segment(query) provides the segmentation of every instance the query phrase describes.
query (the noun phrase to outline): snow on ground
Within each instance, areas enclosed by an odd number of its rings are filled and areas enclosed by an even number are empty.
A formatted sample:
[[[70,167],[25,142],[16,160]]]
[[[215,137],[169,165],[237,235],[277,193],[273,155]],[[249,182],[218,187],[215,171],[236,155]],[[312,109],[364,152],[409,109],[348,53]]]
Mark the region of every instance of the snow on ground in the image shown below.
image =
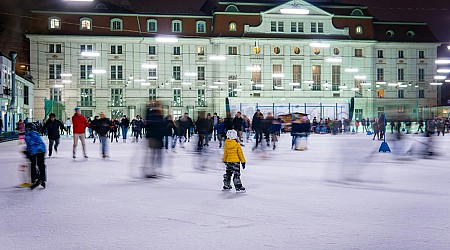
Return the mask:
[[[305,151],[290,151],[290,137],[284,134],[276,151],[251,151],[252,143],[245,144],[244,151],[248,161],[246,169],[242,171],[242,181],[247,190],[245,194],[221,191],[224,169],[217,143],[212,142],[207,154],[200,157],[193,151],[194,143],[187,144],[185,149],[165,153],[164,178],[154,179],[134,179],[144,159],[145,140],[135,143],[110,143],[110,159],[104,160],[99,157],[99,144],[89,139],[87,145],[90,158],[86,161],[81,159],[81,148],[79,144],[77,161],[71,159],[71,139],[63,136],[58,155],[46,160],[48,171],[48,189],[38,188],[34,191],[14,187],[20,183],[18,167],[23,160],[19,152],[21,147],[16,142],[0,143],[0,242],[2,249],[237,249],[448,249],[450,242],[450,168],[443,153],[449,150],[449,137],[435,137],[435,149],[442,154],[434,159],[428,159],[376,152],[381,143],[364,134],[352,135],[312,135],[309,139],[309,149]],[[402,146],[404,152],[412,145],[420,149],[422,137],[408,136],[409,142]],[[401,143],[391,142],[392,150],[400,148]],[[208,165],[204,171],[196,168],[203,165]]]

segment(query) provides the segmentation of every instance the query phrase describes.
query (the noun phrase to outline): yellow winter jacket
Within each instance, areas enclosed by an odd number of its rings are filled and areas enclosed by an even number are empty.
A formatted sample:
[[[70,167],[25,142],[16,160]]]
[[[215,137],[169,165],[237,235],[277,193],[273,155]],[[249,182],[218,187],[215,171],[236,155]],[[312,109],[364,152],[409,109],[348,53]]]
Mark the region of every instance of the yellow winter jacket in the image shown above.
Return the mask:
[[[241,146],[236,140],[228,139],[227,139],[225,143],[223,159],[223,162],[238,162],[245,163],[246,161]]]

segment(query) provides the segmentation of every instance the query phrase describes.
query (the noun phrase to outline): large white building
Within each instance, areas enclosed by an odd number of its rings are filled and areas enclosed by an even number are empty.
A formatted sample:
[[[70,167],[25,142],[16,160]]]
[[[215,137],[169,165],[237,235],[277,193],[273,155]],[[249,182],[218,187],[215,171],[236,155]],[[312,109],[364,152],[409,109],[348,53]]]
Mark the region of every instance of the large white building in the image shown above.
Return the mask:
[[[178,116],[187,111],[194,118],[197,111],[225,113],[225,98],[229,97],[232,109],[252,115],[256,108],[273,113],[305,112],[317,117],[346,118],[353,112],[353,118],[375,117],[381,112],[386,112],[388,117],[400,118],[409,117],[415,119],[424,117],[424,107],[437,106],[439,85],[434,85],[438,42],[425,23],[380,22],[368,13],[367,7],[332,3],[313,5],[305,1],[289,1],[281,2],[248,0],[244,1],[206,1],[202,8],[188,13],[156,12],[165,8],[148,5],[145,10],[133,11],[133,6],[118,7],[107,2],[77,3],[65,3],[42,10],[33,11],[34,19],[26,35],[30,40],[31,73],[36,81],[35,89],[36,117],[44,118],[44,98],[59,102],[65,107],[62,116],[71,116],[74,107],[79,106],[85,115],[92,116],[102,110],[114,116],[142,114],[149,100],[161,99],[167,113]],[[176,1],[167,0],[168,7]]]

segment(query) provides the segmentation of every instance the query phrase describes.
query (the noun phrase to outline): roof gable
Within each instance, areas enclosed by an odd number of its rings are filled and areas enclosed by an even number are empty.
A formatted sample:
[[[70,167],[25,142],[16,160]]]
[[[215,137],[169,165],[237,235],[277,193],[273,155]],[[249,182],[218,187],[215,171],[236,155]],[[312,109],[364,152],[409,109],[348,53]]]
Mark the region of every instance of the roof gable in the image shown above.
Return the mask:
[[[305,1],[299,0],[294,0],[282,4],[275,7],[266,11],[262,12],[264,14],[273,14],[294,15],[298,15],[296,14],[288,14],[282,13],[282,10],[294,10],[299,9],[308,10],[309,12],[310,13],[306,15],[323,16],[331,16],[333,15]]]

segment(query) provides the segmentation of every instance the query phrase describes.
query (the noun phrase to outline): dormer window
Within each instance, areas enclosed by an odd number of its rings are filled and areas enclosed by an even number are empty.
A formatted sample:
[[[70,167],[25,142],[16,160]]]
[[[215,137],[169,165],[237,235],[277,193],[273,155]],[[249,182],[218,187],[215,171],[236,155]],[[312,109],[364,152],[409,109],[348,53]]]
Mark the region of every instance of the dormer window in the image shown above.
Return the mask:
[[[386,35],[389,37],[394,37],[395,34],[393,30],[388,30],[387,32],[386,30]]]
[[[172,20],[172,32],[177,33],[181,33],[182,31],[182,21],[178,20]]]
[[[229,5],[225,10],[225,12],[239,12],[239,8],[238,10],[237,6],[233,5]]]
[[[53,17],[49,18],[49,29],[61,29],[61,19],[57,17]]]
[[[231,22],[229,25],[229,31],[235,32],[237,30],[237,26],[235,22]]]
[[[113,18],[112,20],[111,18],[110,25],[110,30],[113,31],[122,31],[123,29],[123,25],[122,27],[123,21],[121,19],[117,18]]]
[[[271,21],[271,32],[284,32],[284,22],[282,21]]]
[[[92,19],[88,18],[81,18],[80,21],[80,30],[90,30],[88,31],[92,30]]]
[[[196,24],[196,32],[199,33],[206,33],[206,22],[204,21],[197,21]]]
[[[407,32],[407,36],[410,38],[413,38],[415,36],[415,32],[410,30],[410,31]]]
[[[354,9],[351,13],[352,16],[364,16],[364,14],[362,10],[358,9]]]
[[[363,27],[361,26],[356,26],[355,31],[356,34],[363,34]]]
[[[147,31],[150,32],[157,32],[157,20],[153,19],[149,19],[148,21],[147,19]]]

